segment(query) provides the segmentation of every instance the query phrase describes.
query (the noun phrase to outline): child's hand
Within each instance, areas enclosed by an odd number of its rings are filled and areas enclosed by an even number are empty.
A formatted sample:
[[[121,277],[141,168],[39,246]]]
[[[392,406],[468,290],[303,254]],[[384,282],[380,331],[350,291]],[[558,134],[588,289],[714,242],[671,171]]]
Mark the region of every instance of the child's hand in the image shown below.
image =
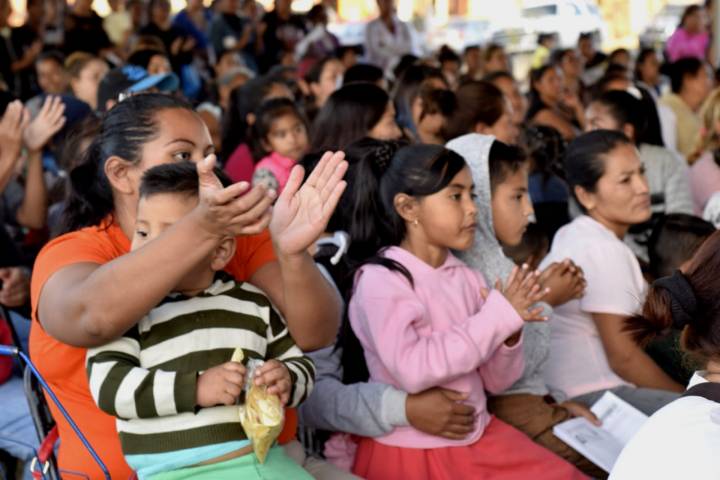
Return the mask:
[[[539,280],[542,286],[550,289],[550,292],[543,297],[543,301],[552,306],[556,306],[561,305],[571,300],[581,298],[584,293],[586,285],[582,269],[574,264],[570,259],[566,259],[561,262],[552,264],[545,269],[540,276]]]
[[[567,401],[560,404],[559,406],[564,408],[574,417],[581,417],[585,418],[589,421],[596,426],[602,426],[602,423],[599,419],[590,409],[583,405],[577,402]]]
[[[268,360],[255,372],[254,379],[255,385],[267,385],[267,393],[278,395],[283,405],[288,403],[290,394],[292,387],[292,382],[288,368],[282,363],[276,360]]]
[[[525,322],[538,321],[545,321],[547,317],[541,317],[542,307],[537,307],[531,310],[531,307],[538,302],[549,292],[548,288],[542,289],[539,284],[539,272],[530,270],[526,263],[520,268],[514,267],[508,278],[504,287],[500,281],[496,282],[496,287],[505,297],[511,304],[522,318]]]
[[[28,111],[18,99],[8,104],[6,108],[5,112],[0,120],[0,152],[2,153],[4,161],[10,160],[15,162],[19,157],[22,144],[22,136],[29,123],[30,115]]]
[[[62,129],[66,121],[64,114],[65,110],[65,105],[60,96],[47,96],[44,101],[43,105],[37,116],[33,119],[25,130],[23,136],[23,140],[28,150],[35,152],[40,151],[58,131]]]
[[[218,405],[233,405],[241,393],[244,386],[246,370],[245,366],[237,362],[228,362],[209,369],[200,375],[197,381],[196,396],[196,404],[201,407],[210,407]]]

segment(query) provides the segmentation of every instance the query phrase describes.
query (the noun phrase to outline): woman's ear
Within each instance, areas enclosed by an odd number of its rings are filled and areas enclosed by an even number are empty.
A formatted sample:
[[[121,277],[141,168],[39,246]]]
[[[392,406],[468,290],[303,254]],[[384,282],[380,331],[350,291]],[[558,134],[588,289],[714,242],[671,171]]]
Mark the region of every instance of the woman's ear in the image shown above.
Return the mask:
[[[228,264],[235,254],[236,248],[236,239],[233,237],[227,237],[221,241],[221,242],[214,250],[211,262],[211,269],[214,271],[220,271]]]
[[[592,210],[596,207],[596,194],[589,192],[580,186],[574,186],[574,192],[576,197],[579,202],[588,212]]]
[[[117,156],[111,156],[104,162],[104,172],[113,189],[121,193],[130,195],[134,193],[138,186],[139,179],[133,179],[130,170],[130,164],[123,159]]]
[[[635,141],[635,129],[633,125],[628,123],[625,123],[622,128],[623,133],[627,136],[630,140]]]
[[[401,192],[394,197],[393,204],[396,211],[407,223],[412,223],[418,220],[419,214],[419,204],[415,198]]]

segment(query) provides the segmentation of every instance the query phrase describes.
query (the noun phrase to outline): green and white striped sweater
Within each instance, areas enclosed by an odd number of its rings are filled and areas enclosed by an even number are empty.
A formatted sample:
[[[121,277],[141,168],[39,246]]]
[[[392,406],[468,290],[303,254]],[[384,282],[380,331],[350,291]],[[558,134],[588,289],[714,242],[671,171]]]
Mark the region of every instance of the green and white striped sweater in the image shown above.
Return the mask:
[[[246,359],[277,359],[287,365],[293,384],[289,406],[296,406],[306,399],[314,384],[315,366],[294,343],[283,320],[262,291],[246,283],[240,284],[223,274],[202,294],[191,298],[176,293],[168,297],[122,337],[104,346],[88,350],[86,367],[92,395],[101,410],[116,417],[124,455],[143,455],[164,453],[247,439],[240,424],[237,406],[197,407],[195,403],[197,376],[205,370],[229,361],[235,348],[242,347]]]

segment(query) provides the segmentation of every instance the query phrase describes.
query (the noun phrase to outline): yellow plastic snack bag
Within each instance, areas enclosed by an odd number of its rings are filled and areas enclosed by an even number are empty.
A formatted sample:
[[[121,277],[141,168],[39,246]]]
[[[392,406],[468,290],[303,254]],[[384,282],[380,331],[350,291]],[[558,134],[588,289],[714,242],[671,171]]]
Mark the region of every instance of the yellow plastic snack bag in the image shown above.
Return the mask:
[[[248,364],[248,369],[246,385],[251,385],[246,390],[245,404],[239,407],[240,420],[244,430],[252,444],[255,453],[259,461],[263,464],[270,449],[282,430],[284,421],[284,410],[277,395],[268,394],[265,386],[256,386],[250,381],[254,372],[254,365],[250,365],[251,362],[257,364],[261,362],[250,360]],[[237,348],[233,353],[231,361],[242,362],[244,358],[243,349]]]

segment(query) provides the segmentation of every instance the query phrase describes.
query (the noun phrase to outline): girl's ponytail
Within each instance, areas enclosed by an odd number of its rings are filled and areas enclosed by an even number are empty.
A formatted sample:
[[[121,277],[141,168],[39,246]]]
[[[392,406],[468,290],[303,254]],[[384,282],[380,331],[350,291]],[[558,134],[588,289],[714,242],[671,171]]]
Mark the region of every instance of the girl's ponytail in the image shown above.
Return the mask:
[[[642,345],[646,345],[653,339],[667,333],[673,324],[671,308],[671,301],[667,290],[651,285],[648,291],[641,315],[636,315],[626,320],[624,330],[632,336],[636,343]]]

